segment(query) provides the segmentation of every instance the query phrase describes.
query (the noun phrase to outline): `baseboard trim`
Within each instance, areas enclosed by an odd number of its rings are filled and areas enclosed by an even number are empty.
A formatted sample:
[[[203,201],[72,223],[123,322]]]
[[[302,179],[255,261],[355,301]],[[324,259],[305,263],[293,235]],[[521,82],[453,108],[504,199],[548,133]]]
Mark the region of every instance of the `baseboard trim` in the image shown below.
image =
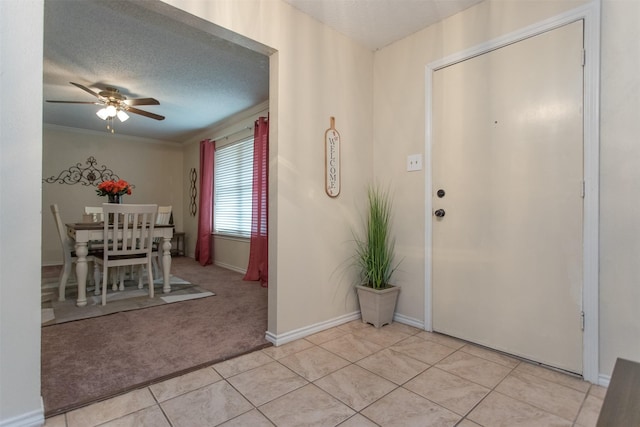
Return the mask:
[[[605,387],[609,387],[610,382],[611,378],[611,375],[609,375],[599,374],[598,379],[598,385]]]
[[[401,314],[395,313],[393,318],[394,322],[405,324],[409,326],[415,327],[419,329],[426,330],[424,321],[406,316],[405,316]]]
[[[0,427],[36,427],[43,426],[45,422],[44,413],[44,408],[42,398],[41,399],[40,408],[36,410],[22,414],[16,416],[5,420],[0,420]]]
[[[314,334],[351,321],[361,319],[360,311],[356,311],[329,320],[281,334],[277,335],[267,331],[264,337],[275,346],[279,346]],[[424,322],[416,319],[401,315],[396,313],[393,318],[394,322],[402,323],[411,326],[424,330]]]
[[[246,274],[246,269],[243,269],[233,265],[220,262],[216,261],[214,261],[214,265],[230,270],[234,271],[239,273]]]
[[[331,328],[355,320],[360,319],[360,311],[349,313],[329,320],[281,334],[274,334],[271,332],[267,331],[265,338],[276,346],[279,346]]]

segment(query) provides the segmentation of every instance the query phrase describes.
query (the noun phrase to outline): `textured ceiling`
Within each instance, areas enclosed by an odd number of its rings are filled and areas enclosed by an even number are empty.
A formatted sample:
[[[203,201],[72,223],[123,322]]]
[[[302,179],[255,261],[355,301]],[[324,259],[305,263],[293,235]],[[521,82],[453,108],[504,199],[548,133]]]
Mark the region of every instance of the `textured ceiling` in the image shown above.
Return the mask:
[[[119,134],[182,142],[226,118],[269,99],[269,49],[155,0],[137,1],[109,0],[45,0],[44,31],[44,84],[43,121],[51,124],[106,132],[106,123],[95,115],[98,105],[49,103],[45,100],[94,101],[94,97],[68,82],[78,83],[98,92],[108,86],[115,87],[128,98],[154,97],[161,105],[143,106],[138,108],[167,117],[162,122],[131,113],[128,122],[115,124],[115,131]],[[386,46],[446,17],[477,3],[482,0],[284,0],[293,6],[373,50]]]
[[[115,122],[115,133],[173,141],[182,141],[232,115],[267,100],[268,96],[269,66],[268,57],[170,18],[141,6],[142,2],[104,1],[46,0],[44,31],[44,122],[64,126],[106,131],[106,123],[95,116],[98,106],[48,103],[45,100],[95,101],[94,97],[68,82],[79,83],[97,92],[108,86],[116,87],[128,98],[153,97],[161,103],[156,106],[140,106],[139,109],[165,116],[166,120],[158,121],[140,115],[130,114],[130,119],[124,123]]]

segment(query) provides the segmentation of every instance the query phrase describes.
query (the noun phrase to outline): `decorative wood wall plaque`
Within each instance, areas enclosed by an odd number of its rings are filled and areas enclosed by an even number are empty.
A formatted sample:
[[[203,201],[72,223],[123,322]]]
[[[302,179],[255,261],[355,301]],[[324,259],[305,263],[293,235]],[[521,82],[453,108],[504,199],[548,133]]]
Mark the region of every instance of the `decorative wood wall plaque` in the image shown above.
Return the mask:
[[[338,132],[335,128],[335,118],[330,116],[330,127],[325,133],[325,191],[329,197],[337,197],[340,192],[340,136]]]

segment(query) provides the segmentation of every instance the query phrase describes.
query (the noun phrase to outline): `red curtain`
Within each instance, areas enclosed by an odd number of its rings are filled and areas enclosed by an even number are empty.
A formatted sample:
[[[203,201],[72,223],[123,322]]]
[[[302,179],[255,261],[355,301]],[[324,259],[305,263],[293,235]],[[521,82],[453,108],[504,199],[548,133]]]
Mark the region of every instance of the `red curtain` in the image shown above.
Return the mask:
[[[253,187],[252,206],[252,220],[249,262],[246,275],[243,280],[259,281],[266,288],[268,280],[268,152],[268,133],[269,129],[267,117],[261,117],[255,122],[254,131]]]
[[[211,241],[213,210],[214,159],[215,147],[215,142],[207,139],[200,142],[200,175],[199,192],[200,196],[199,201],[198,229],[196,246],[195,251],[195,258],[200,264],[204,266],[212,263],[213,255]]]

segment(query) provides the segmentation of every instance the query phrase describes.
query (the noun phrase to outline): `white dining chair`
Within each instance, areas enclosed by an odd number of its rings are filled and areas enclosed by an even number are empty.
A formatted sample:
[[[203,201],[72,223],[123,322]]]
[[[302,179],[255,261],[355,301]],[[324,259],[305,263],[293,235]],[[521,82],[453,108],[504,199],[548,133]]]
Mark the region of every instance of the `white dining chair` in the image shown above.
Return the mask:
[[[59,290],[58,301],[64,301],[65,299],[66,285],[73,271],[73,265],[77,260],[77,258],[71,241],[66,232],[66,228],[61,219],[58,204],[52,204],[50,206],[60,241],[63,255],[63,265],[59,280]],[[94,260],[94,251],[90,250],[87,259],[89,267],[89,271],[91,271],[91,267]],[[89,280],[95,284],[95,278],[92,279],[91,275],[89,275]]]
[[[153,259],[154,273],[155,277],[159,277],[162,273],[162,254],[160,253],[162,249],[161,246],[162,239],[158,238],[155,238],[153,244]],[[165,225],[170,224],[171,217],[172,211],[172,206],[171,205],[167,206],[158,206],[158,212],[156,221],[156,225]]]
[[[109,267],[120,267],[136,265],[140,268],[145,266],[148,272],[149,297],[153,299],[154,293],[152,262],[153,233],[157,214],[158,205],[145,204],[112,204],[104,203],[103,208],[104,217],[108,218],[109,214],[113,214],[113,223],[105,220],[103,224],[104,232],[104,250],[102,258],[96,257],[94,261],[103,267],[102,280],[102,305],[106,305]],[[142,274],[140,270],[137,276],[141,279]]]
[[[85,206],[84,211],[85,214],[89,214],[93,216],[93,222],[99,222],[103,221],[103,210],[101,206],[97,207],[89,206]]]
[[[93,222],[102,222],[104,219],[103,209],[102,206],[85,206],[84,213],[87,214],[92,215],[93,219]],[[112,275],[112,287],[113,291],[118,290],[118,281],[120,284],[119,290],[124,290],[125,271],[118,269],[119,273]],[[93,241],[89,243],[90,248],[93,249],[103,251],[103,241]],[[100,289],[96,285],[94,295],[100,295]]]

